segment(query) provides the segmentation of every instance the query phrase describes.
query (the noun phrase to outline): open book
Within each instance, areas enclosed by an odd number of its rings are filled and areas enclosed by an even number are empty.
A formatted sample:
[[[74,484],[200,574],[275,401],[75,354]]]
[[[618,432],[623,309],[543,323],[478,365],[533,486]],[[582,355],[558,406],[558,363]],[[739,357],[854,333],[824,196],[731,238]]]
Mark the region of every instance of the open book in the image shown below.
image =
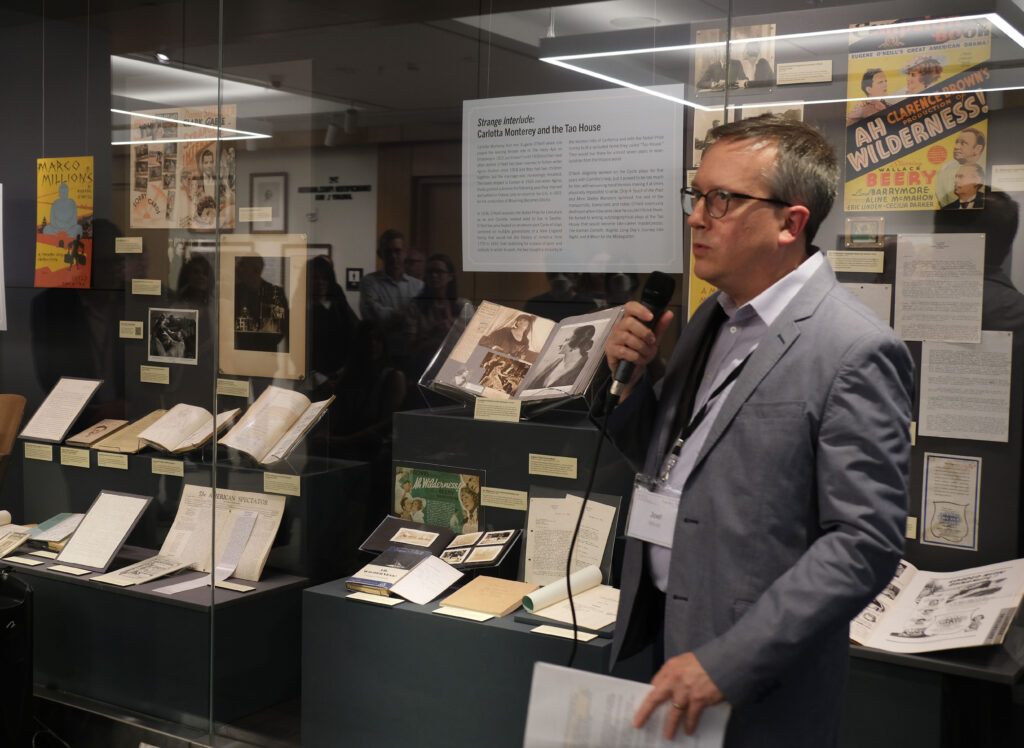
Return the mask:
[[[850,624],[850,639],[862,645],[893,652],[912,653],[1002,643],[1024,594],[1024,558],[953,572],[931,572],[918,569],[908,562],[901,561],[891,582]]]
[[[335,397],[313,403],[301,393],[270,385],[249,408],[239,421],[219,442],[251,456],[261,464],[269,464],[285,458],[308,431],[313,427]]]
[[[181,403],[174,406],[141,432],[138,437],[146,443],[172,453],[183,453],[196,448],[207,442],[214,434],[214,419],[210,412],[200,407]],[[215,430],[219,431],[238,415],[240,409],[236,408],[217,414]]]
[[[621,316],[622,308],[618,307],[567,318],[558,323],[517,310],[484,301],[474,315],[429,385],[433,389],[464,399],[479,397],[530,401],[579,396],[586,390],[599,367],[604,364],[604,344],[616,320]]]

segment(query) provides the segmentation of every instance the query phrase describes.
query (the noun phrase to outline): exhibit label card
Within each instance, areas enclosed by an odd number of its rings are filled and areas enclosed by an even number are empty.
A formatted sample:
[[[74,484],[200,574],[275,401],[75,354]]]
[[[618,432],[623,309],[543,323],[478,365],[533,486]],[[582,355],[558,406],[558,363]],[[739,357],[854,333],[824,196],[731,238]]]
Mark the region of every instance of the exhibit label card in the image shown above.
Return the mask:
[[[376,604],[391,607],[402,603],[404,600],[399,598],[395,598],[388,596],[372,594],[361,592],[355,592],[345,596],[349,599]]]
[[[25,442],[25,458],[34,460],[51,462],[53,459],[53,447],[49,444],[42,444],[30,442]]]
[[[832,81],[832,60],[827,59],[786,63],[779,63],[776,67],[776,81],[779,86],[803,83],[827,83]]]
[[[968,550],[977,550],[978,511],[979,507],[981,462],[980,458],[939,454],[926,452],[924,456],[924,476],[922,514],[924,523],[921,540],[924,544],[950,547]]]
[[[668,99],[623,88],[465,101],[463,107],[463,268],[475,271],[603,271],[610,265],[623,272],[682,272],[682,217],[677,196],[681,185],[681,171],[669,165],[683,163],[684,106],[679,106],[683,85],[657,87]]]
[[[293,496],[301,496],[301,481],[300,476],[283,474],[278,473],[264,472],[264,482],[263,491],[267,493],[281,494]]]
[[[1017,192],[1024,191],[1024,164],[1002,164],[992,166],[992,188],[1010,192]]]
[[[897,256],[894,329],[903,340],[918,341],[926,340],[959,343],[980,343],[981,333],[985,234],[958,233],[954,234],[899,234],[897,240]]]
[[[132,294],[139,295],[155,295],[159,296],[161,293],[161,281],[158,279],[132,279]]]
[[[137,254],[143,252],[143,241],[141,236],[126,236],[115,238],[115,254]]]
[[[152,458],[151,469],[153,475],[165,475],[177,477],[184,477],[184,461],[159,458]]]
[[[128,455],[119,453],[97,451],[97,466],[106,468],[124,470],[128,470]]]
[[[576,632],[575,638],[573,630],[557,626],[544,624],[535,627],[529,630],[533,633],[569,639],[577,638],[580,641],[587,642],[592,640],[598,636],[596,634],[580,631]]]
[[[88,449],[84,449],[62,446],[60,449],[60,464],[62,465],[86,468],[90,468],[90,453]]]
[[[982,342],[975,344],[959,344],[928,342],[922,343],[921,392],[919,419],[919,433],[924,436],[969,439],[1007,443],[1009,435],[1012,345],[1013,331],[982,331]]]
[[[507,422],[519,422],[522,402],[518,400],[501,400],[477,397],[475,401],[474,414],[474,419]]]
[[[529,453],[529,474],[553,477],[575,479],[577,478],[577,458]]]
[[[125,339],[143,339],[144,325],[143,321],[135,321],[123,320],[119,322],[119,337]]]
[[[169,384],[169,368],[167,367],[144,365],[140,365],[140,382],[156,384]]]
[[[497,488],[489,486],[482,487],[482,502],[483,506],[491,506],[506,509],[522,511],[526,511],[528,507],[528,493],[524,491]]]
[[[241,380],[217,378],[217,390],[216,394],[220,396],[235,396],[248,398],[250,393],[250,382],[247,380]]]
[[[884,269],[884,252],[880,250],[831,250],[827,252],[828,262],[836,272],[849,272],[882,273]]]

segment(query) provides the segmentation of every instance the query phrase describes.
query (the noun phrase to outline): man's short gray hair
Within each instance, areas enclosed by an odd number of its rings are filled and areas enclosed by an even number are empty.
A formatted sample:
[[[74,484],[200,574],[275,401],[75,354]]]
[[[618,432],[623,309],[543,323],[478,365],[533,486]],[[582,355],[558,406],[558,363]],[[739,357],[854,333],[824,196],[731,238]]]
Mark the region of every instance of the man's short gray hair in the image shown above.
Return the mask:
[[[819,130],[803,122],[774,114],[765,115],[724,124],[711,130],[710,136],[715,140],[769,142],[777,147],[777,155],[774,171],[764,175],[773,198],[794,205],[804,205],[811,212],[804,231],[808,246],[812,242],[820,225],[831,209],[837,195],[839,172],[834,150]]]

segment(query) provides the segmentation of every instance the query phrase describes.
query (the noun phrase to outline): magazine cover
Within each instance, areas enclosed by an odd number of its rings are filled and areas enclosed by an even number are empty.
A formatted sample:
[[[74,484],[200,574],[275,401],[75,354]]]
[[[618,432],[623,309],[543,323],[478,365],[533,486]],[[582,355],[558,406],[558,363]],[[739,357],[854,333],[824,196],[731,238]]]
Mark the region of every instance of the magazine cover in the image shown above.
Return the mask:
[[[991,27],[987,20],[952,20],[893,28],[858,27],[850,34],[846,128],[844,211],[933,210],[957,204],[956,181],[982,186],[990,183],[986,173],[988,106],[984,93],[972,92],[989,78]]]
[[[42,158],[37,160],[37,217],[36,224],[35,287],[60,288],[90,288],[92,253],[92,228],[94,185],[93,156],[61,158]]]
[[[481,491],[483,471],[470,471],[459,468],[395,463],[393,471],[394,485],[393,514],[407,520],[447,528],[457,534],[481,531],[485,529],[481,504]]]

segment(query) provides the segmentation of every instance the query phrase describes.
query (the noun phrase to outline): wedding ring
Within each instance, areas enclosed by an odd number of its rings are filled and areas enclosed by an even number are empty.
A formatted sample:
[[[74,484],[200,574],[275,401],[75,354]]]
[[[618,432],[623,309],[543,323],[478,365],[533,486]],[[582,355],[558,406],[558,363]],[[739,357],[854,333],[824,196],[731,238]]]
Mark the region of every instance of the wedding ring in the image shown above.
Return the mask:
[[[682,711],[686,709],[685,705],[678,704],[672,700],[671,704],[672,708]]]

